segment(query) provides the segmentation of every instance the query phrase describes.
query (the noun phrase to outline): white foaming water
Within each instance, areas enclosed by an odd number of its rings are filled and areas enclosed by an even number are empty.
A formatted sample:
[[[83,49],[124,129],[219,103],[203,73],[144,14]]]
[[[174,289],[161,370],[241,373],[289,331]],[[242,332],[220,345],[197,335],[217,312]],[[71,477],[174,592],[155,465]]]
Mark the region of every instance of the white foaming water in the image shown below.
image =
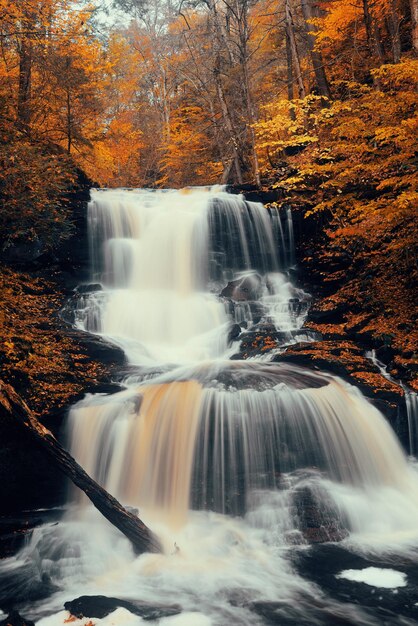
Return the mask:
[[[127,350],[131,362],[142,362],[149,358],[162,362],[179,362],[219,356],[226,350],[225,333],[221,330],[228,321],[223,304],[213,295],[205,292],[207,279],[208,233],[207,211],[211,197],[216,191],[194,190],[189,192],[133,191],[92,192],[89,214],[94,277],[102,281],[106,289],[106,296],[101,313],[100,330],[104,334],[118,339]]]
[[[250,330],[261,320],[283,334],[283,343],[291,342],[306,315],[308,296],[294,287],[284,273],[293,262],[291,214],[283,224],[279,214],[215,188],[177,191],[93,191],[89,214],[94,280],[101,282],[105,290],[80,297],[76,324],[122,345],[131,363],[155,367],[135,370],[125,381],[127,390],[111,396],[88,396],[71,410],[69,425],[72,453],[84,468],[125,504],[139,508],[141,517],[160,538],[165,553],[135,556],[128,541],[75,494],[71,510],[60,524],[35,529],[32,540],[17,557],[0,563],[0,588],[6,572],[11,591],[22,598],[23,613],[45,626],[63,625],[69,614],[62,611],[64,602],[84,594],[98,594],[157,604],[181,604],[182,614],[157,620],[159,626],[254,626],[266,624],[267,603],[274,603],[274,620],[297,625],[341,623],[369,626],[381,623],[357,606],[335,602],[294,571],[288,558],[295,546],[306,543],[300,508],[300,494],[313,494],[319,512],[331,511],[333,525],[352,533],[345,543],[378,553],[394,546],[401,551],[418,544],[418,481],[387,422],[354,388],[331,376],[279,363],[228,361],[228,334],[233,321]],[[45,574],[61,588],[46,599],[24,604]],[[121,609],[95,623],[137,625],[143,620]],[[231,296],[217,297],[232,279]]]
[[[119,190],[93,191],[89,209],[90,244],[93,263],[93,279],[103,284],[104,292],[81,299],[77,319],[78,326],[89,331],[102,333],[123,347],[131,363],[180,363],[227,356],[228,325],[231,321],[227,305],[209,290],[208,284],[219,290],[239,270],[259,270],[264,277],[264,295],[261,299],[267,317],[274,319],[284,331],[299,328],[304,317],[288,303],[291,298],[308,295],[291,287],[278,270],[287,268],[292,255],[293,238],[290,215],[287,216],[286,238],[278,213],[269,214],[261,204],[246,202],[241,197],[228,194],[219,187],[205,189],[188,189],[181,191]],[[252,321],[252,311],[238,304],[237,321]]]
[[[336,578],[344,578],[351,581],[358,582],[362,582],[368,585],[383,588],[387,588],[392,589],[407,586],[406,575],[395,570],[371,567],[361,570],[343,570]]]

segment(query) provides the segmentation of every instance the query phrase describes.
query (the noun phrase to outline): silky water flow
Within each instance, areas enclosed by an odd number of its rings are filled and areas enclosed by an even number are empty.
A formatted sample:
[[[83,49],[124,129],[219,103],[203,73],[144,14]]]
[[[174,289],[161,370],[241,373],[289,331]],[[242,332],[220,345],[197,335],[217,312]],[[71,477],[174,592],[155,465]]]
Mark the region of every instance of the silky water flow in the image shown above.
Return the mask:
[[[140,517],[157,533],[165,553],[135,556],[127,540],[97,514],[79,492],[71,491],[68,513],[60,523],[35,529],[31,541],[16,558],[6,560],[1,567],[11,572],[31,563],[25,586],[46,575],[56,589],[45,599],[22,607],[43,626],[62,624],[68,614],[62,611],[63,602],[83,594],[99,594],[158,604],[180,604],[182,614],[157,620],[163,626],[220,626],[270,623],[254,607],[277,602],[277,624],[379,624],[358,606],[334,602],[292,568],[289,553],[307,549],[297,504],[298,493],[309,489],[321,510],[331,511],[334,529],[345,543],[365,552],[404,551],[418,545],[418,479],[385,419],[355,388],[330,375],[275,361],[287,345],[300,339],[310,296],[293,286],[287,274],[294,261],[291,213],[282,214],[214,187],[179,191],[93,190],[88,212],[93,281],[103,287],[79,296],[73,313],[76,327],[100,335],[123,348],[127,358],[123,392],[110,395],[88,395],[70,411],[68,427],[70,452],[98,482],[127,506],[140,510]],[[254,330],[261,322],[275,327],[284,345],[270,353],[247,360],[229,359],[240,351],[230,329]],[[141,624],[143,620],[120,608],[107,623]],[[315,337],[305,332],[306,342]]]

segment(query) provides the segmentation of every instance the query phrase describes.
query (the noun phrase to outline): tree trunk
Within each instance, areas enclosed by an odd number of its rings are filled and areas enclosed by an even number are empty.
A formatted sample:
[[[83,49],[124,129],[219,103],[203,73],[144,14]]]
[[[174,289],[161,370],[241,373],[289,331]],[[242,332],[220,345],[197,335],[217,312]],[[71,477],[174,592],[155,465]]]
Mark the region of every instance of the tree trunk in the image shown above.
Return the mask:
[[[70,155],[72,144],[72,122],[71,103],[71,99],[69,87],[67,87],[66,101],[67,117],[67,151]]]
[[[242,184],[243,182],[240,154],[236,130],[234,124],[227,101],[222,82],[222,72],[223,68],[222,57],[222,53],[227,51],[228,55],[228,60],[227,65],[232,68],[233,62],[232,53],[229,44],[228,36],[219,14],[216,0],[204,0],[205,3],[209,10],[209,21],[212,25],[212,29],[213,39],[212,46],[214,57],[213,75],[217,97],[219,102],[223,120],[229,139],[228,143],[232,151],[234,167],[238,184]]]
[[[17,113],[17,121],[20,128],[24,130],[29,130],[31,119],[31,85],[32,63],[32,42],[29,34],[24,33],[20,44],[19,53],[19,83],[18,90]],[[23,29],[31,29],[30,23],[24,23]]]
[[[34,443],[43,448],[60,470],[78,487],[83,490],[93,504],[109,522],[118,528],[131,542],[137,553],[150,552],[161,552],[161,547],[157,539],[144,523],[137,517],[123,508],[119,502],[92,479],[60,444],[48,429],[39,422],[27,406],[10,385],[0,381],[0,418],[20,427],[30,435]]]
[[[309,22],[315,17],[317,17],[312,7],[310,0],[302,0],[301,4],[307,32],[307,41],[312,61],[317,87],[319,94],[325,98],[330,99],[331,95],[329,86],[325,71],[321,53],[315,49],[315,37],[310,33],[316,28]]]
[[[298,85],[299,94],[299,98],[302,99],[306,97],[306,93],[303,82],[301,71],[300,63],[296,43],[294,32],[294,27],[290,9],[289,0],[286,0],[285,5],[285,11],[286,33],[289,40],[294,69],[295,69],[296,78]]]
[[[238,151],[237,142],[235,135],[232,121],[229,112],[223,90],[220,73],[219,64],[217,63],[214,69],[214,75],[217,93],[221,108],[223,118],[229,135],[230,143],[232,148],[235,168],[237,176],[237,182],[242,185],[243,180]]]
[[[384,55],[378,32],[378,27],[375,21],[370,12],[369,0],[363,0],[363,13],[368,47],[370,54],[376,55],[380,62],[383,62]]]
[[[398,13],[396,0],[391,0],[391,12],[389,17],[387,21],[388,25],[388,29],[391,39],[392,45],[393,63],[400,63],[401,53],[400,28],[400,19]]]
[[[418,0],[410,0],[411,24],[411,30],[412,46],[414,51],[417,56],[418,54]]]
[[[287,71],[287,85],[288,99],[290,103],[293,99],[294,95],[293,90],[293,77],[292,54],[289,33],[286,27],[286,49]],[[295,122],[296,115],[293,107],[289,107],[289,115],[291,120]]]
[[[248,30],[248,5],[243,3],[240,15],[239,31],[241,64],[243,75],[244,94],[245,98],[247,113],[247,127],[249,130],[252,155],[254,180],[259,189],[261,186],[261,182],[259,164],[257,152],[255,131],[254,128],[255,116],[250,86],[248,62],[249,57],[248,52],[248,41],[249,37]]]

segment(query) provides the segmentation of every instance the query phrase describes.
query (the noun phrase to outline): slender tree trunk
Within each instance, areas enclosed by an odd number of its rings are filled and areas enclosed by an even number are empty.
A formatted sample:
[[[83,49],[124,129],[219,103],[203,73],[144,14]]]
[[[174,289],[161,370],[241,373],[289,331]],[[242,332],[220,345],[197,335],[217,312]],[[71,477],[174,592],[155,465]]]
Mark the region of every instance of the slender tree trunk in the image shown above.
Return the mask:
[[[415,53],[418,57],[418,0],[410,0],[411,24],[411,30],[412,46]]]
[[[71,154],[72,140],[73,136],[72,129],[72,113],[71,90],[71,67],[72,63],[70,57],[67,57],[65,62],[66,72],[66,123],[67,145],[67,152]]]
[[[398,13],[396,0],[391,0],[391,12],[388,19],[388,28],[392,43],[392,47],[393,63],[400,63],[401,53],[400,28],[400,21]]]
[[[234,165],[234,159],[230,159],[230,161],[224,164],[224,169],[222,174],[221,181],[222,184],[226,184],[228,181],[232,168]]]
[[[28,407],[10,385],[0,381],[0,418],[23,429],[30,436],[32,441],[42,448],[49,456],[57,468],[61,471],[77,486],[84,491],[93,504],[111,524],[115,526],[131,541],[137,553],[150,552],[161,552],[161,547],[157,539],[144,523],[137,517],[123,508],[119,502],[92,479],[59,443],[48,429],[43,426],[35,417]]]
[[[331,98],[331,94],[325,70],[321,53],[315,49],[315,37],[310,33],[315,30],[315,26],[309,22],[314,18],[318,16],[315,13],[310,0],[301,0],[302,11],[306,25],[307,41],[312,61],[317,87],[319,94],[325,98],[329,99]]]
[[[370,54],[375,55],[381,63],[384,57],[383,50],[380,40],[378,29],[374,19],[370,13],[369,0],[363,0],[363,13],[368,47]]]
[[[253,167],[254,179],[257,187],[261,187],[261,181],[260,174],[258,157],[256,147],[256,139],[254,127],[253,125],[255,121],[255,119],[249,85],[248,72],[247,68],[245,66],[244,73],[245,93],[246,97],[247,111],[248,123],[250,134],[251,145],[252,153]]]
[[[66,104],[67,114],[67,152],[71,154],[72,140],[72,125],[71,102],[70,91],[68,87],[67,90]]]
[[[223,139],[220,136],[219,130],[217,122],[214,104],[212,97],[208,100],[211,117],[212,122],[214,130],[214,138],[216,146],[218,151],[219,157],[223,165],[223,173],[221,179],[221,184],[226,184],[232,168],[233,166],[233,159],[229,158],[225,155],[225,147]]]
[[[293,66],[295,70],[296,78],[298,86],[299,96],[302,99],[306,97],[306,93],[305,88],[303,82],[301,70],[299,57],[297,49],[294,31],[294,27],[290,7],[289,0],[285,0],[285,14],[286,32],[289,39],[291,54],[293,61]]]
[[[237,177],[237,182],[242,185],[243,180],[237,143],[235,135],[232,121],[230,116],[223,89],[220,75],[219,62],[217,61],[214,71],[214,75],[217,93],[220,104],[225,125],[228,131],[230,144],[233,152],[234,163]]]
[[[213,74],[216,92],[229,141],[228,142],[232,151],[234,168],[236,173],[237,183],[243,184],[243,178],[237,136],[235,130],[233,121],[229,110],[222,83],[222,53],[226,52],[228,61],[227,64],[231,68],[233,63],[232,51],[230,47],[227,32],[220,18],[216,0],[204,0],[209,10],[210,19],[209,22],[212,26],[213,39],[214,63]],[[224,170],[224,175],[230,175],[226,173],[228,168]]]
[[[32,63],[32,43],[29,32],[24,32],[20,45],[19,54],[19,83],[18,90],[17,113],[17,120],[19,127],[28,131],[30,127],[31,119],[31,85]],[[24,31],[29,31],[31,25],[29,20],[23,24]]]
[[[225,27],[218,10],[217,0],[204,0],[212,16],[215,27],[216,35],[218,39],[221,44],[223,51],[227,53],[228,59],[230,66],[234,66],[235,50],[231,44],[230,37],[230,33],[228,32],[229,24]]]
[[[261,188],[261,182],[258,157],[256,147],[256,139],[254,127],[255,117],[253,104],[251,95],[249,75],[248,64],[248,7],[247,2],[239,1],[243,2],[240,14],[237,6],[237,14],[240,18],[239,23],[240,49],[241,64],[243,75],[243,83],[247,114],[247,127],[249,130],[252,155],[254,179],[257,187]]]
[[[292,55],[290,39],[287,27],[285,32],[286,38],[286,49],[287,71],[287,85],[288,99],[290,103],[294,97],[293,82],[293,74]],[[289,115],[291,120],[294,121],[296,118],[295,112],[293,107],[289,107]]]

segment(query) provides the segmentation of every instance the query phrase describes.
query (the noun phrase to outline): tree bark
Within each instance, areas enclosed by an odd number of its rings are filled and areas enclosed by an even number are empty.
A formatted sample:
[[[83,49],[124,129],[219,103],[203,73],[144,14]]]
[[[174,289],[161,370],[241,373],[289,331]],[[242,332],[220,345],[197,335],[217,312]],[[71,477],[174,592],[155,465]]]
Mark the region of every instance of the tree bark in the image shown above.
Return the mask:
[[[229,135],[229,141],[232,149],[237,179],[237,183],[242,184],[243,182],[242,171],[241,169],[236,137],[235,136],[233,124],[231,119],[226,101],[223,90],[219,67],[219,63],[218,61],[214,70],[214,76],[218,98],[221,106],[222,115]]]
[[[384,55],[382,47],[379,36],[378,28],[376,23],[370,12],[369,0],[363,0],[363,10],[364,22],[366,31],[367,43],[370,54],[375,54],[382,64],[384,57]]]
[[[388,30],[391,38],[392,46],[393,61],[395,64],[400,62],[401,54],[400,26],[400,19],[398,13],[396,0],[391,0],[391,11],[387,21],[388,25]]]
[[[122,505],[91,478],[60,444],[49,430],[38,421],[29,408],[9,384],[0,381],[0,418],[18,426],[28,433],[33,441],[47,453],[57,467],[78,487],[83,490],[93,504],[109,522],[119,529],[131,542],[137,553],[150,552],[161,552],[161,547],[156,537],[140,519],[122,507]]]
[[[295,71],[299,94],[299,98],[302,99],[306,97],[306,93],[305,88],[303,82],[299,58],[296,43],[294,31],[294,27],[292,18],[290,8],[289,0],[286,0],[285,5],[285,12],[286,34],[288,38],[290,46],[292,59],[293,59],[293,64]]]
[[[243,184],[243,178],[241,164],[241,152],[238,141],[236,129],[230,112],[225,94],[222,79],[223,62],[222,53],[226,51],[228,56],[227,64],[230,68],[233,64],[233,59],[227,34],[219,14],[216,0],[203,0],[209,10],[209,22],[212,26],[213,39],[212,46],[214,57],[213,75],[217,97],[219,102],[223,120],[229,139],[228,144],[232,152],[235,171],[238,184]]]
[[[316,28],[309,22],[314,18],[318,16],[314,12],[310,0],[302,0],[301,7],[302,5],[302,11],[306,25],[308,47],[310,52],[316,81],[319,94],[325,98],[331,99],[331,94],[325,70],[321,53],[315,49],[315,36],[309,33]]]
[[[259,189],[261,186],[261,181],[254,126],[255,118],[254,108],[251,93],[248,62],[249,61],[248,46],[249,35],[248,28],[248,3],[240,0],[241,6],[241,13],[238,7],[236,13],[239,17],[238,32],[239,30],[239,40],[240,58],[243,75],[243,83],[247,114],[247,129],[249,129],[251,149],[252,154],[254,180]]]
[[[288,99],[290,103],[293,99],[294,95],[293,88],[293,74],[292,55],[290,39],[287,27],[285,32],[286,40],[286,49],[287,71],[287,85]],[[295,122],[296,115],[293,107],[289,107],[289,115],[291,120]]]
[[[31,85],[32,63],[32,42],[30,38],[30,34],[23,34],[19,49],[19,81],[17,107],[17,121],[20,128],[28,131],[30,126],[31,118]],[[32,27],[29,21],[23,27],[29,30]]]
[[[418,0],[410,0],[411,23],[411,30],[412,46],[414,51],[417,56],[418,54]]]

